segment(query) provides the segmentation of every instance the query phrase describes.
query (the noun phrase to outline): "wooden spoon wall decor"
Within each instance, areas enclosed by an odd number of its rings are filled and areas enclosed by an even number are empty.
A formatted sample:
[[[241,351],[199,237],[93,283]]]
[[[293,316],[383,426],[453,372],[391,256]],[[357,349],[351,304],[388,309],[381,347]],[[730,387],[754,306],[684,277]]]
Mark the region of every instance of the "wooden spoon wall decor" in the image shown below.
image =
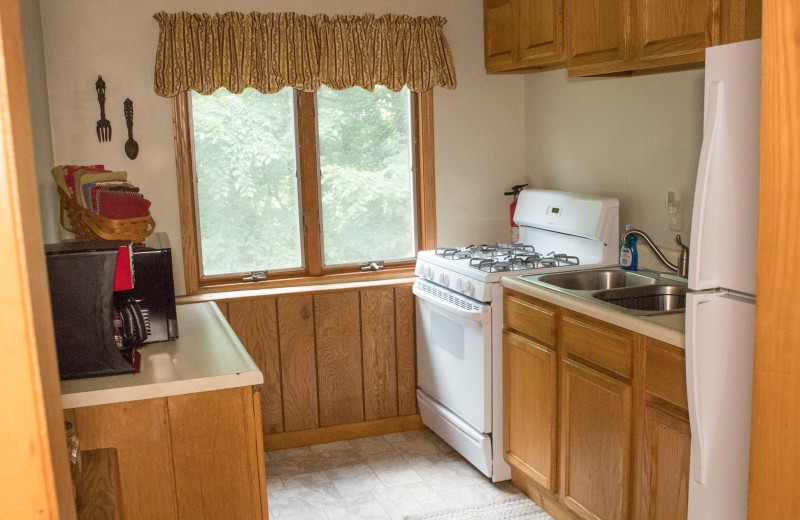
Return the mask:
[[[137,157],[139,150],[139,144],[132,138],[133,116],[133,105],[131,100],[128,97],[124,102],[124,112],[128,134],[128,139],[125,144],[124,147],[126,155],[132,160]]]

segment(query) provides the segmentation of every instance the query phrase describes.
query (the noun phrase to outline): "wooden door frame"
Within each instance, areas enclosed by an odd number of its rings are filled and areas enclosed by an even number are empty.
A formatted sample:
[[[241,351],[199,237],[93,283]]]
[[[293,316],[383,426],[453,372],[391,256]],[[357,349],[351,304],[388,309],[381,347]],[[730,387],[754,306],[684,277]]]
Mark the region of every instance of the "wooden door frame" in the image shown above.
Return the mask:
[[[763,17],[761,151],[761,167],[759,191],[759,223],[755,350],[748,512],[749,519],[800,518],[800,496],[796,490],[800,477],[797,461],[800,457],[800,320],[798,257],[800,250],[800,145],[796,137],[800,134],[800,41],[796,35],[800,32],[800,7],[795,0],[774,0],[764,2]]]
[[[3,450],[3,460],[0,466],[0,497],[4,518],[76,519],[66,451],[65,435],[40,219],[18,2],[14,0],[0,0],[0,169],[0,229],[2,286],[0,290],[0,344],[2,351],[0,362],[0,444]]]

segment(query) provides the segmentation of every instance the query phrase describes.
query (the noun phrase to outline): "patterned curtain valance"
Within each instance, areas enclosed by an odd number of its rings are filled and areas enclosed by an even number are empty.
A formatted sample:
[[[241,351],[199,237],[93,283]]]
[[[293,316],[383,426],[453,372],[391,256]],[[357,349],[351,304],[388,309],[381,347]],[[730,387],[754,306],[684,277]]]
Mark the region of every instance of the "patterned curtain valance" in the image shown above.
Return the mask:
[[[153,16],[161,25],[155,72],[155,93],[169,98],[190,89],[208,95],[223,86],[235,94],[250,86],[264,93],[274,93],[287,86],[306,92],[317,91],[322,84],[337,90],[359,86],[371,91],[378,84],[396,91],[406,86],[412,91],[424,91],[436,86],[455,88],[456,80],[451,51],[442,30],[447,19],[440,17],[415,17],[387,14],[377,18],[373,15],[354,16],[300,15],[296,13],[254,13],[195,14],[183,12],[171,14],[160,12]]]

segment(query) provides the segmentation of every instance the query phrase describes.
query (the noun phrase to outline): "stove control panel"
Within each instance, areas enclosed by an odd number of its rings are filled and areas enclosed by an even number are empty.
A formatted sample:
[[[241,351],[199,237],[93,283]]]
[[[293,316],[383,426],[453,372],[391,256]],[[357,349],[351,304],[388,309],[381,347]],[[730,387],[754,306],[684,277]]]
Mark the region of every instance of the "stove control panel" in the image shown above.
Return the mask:
[[[454,291],[479,301],[487,302],[491,301],[491,291],[487,288],[485,283],[447,269],[418,260],[415,270],[416,275],[440,286]]]

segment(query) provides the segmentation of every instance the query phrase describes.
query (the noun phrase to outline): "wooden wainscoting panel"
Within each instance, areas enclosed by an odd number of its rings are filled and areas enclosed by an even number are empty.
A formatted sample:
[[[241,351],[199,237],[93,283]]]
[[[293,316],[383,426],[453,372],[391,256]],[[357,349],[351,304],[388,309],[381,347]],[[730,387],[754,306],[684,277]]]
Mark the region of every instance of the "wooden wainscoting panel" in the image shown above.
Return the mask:
[[[76,427],[82,450],[93,450],[113,447],[117,449],[121,481],[125,498],[123,502],[125,520],[177,519],[178,515],[173,474],[166,399],[149,399],[121,403],[79,408],[74,409]]]
[[[361,337],[362,343],[365,420],[371,420],[397,416],[397,367],[396,358],[394,293],[392,288],[361,290]]]
[[[314,296],[315,316],[315,333],[317,350],[320,426],[330,426],[364,421],[364,409],[359,294],[357,290],[317,295]]]
[[[397,357],[397,381],[398,411],[399,415],[412,415],[418,413],[416,394],[416,378],[415,301],[411,285],[399,286],[394,289],[395,295],[395,322]]]
[[[278,323],[279,327],[281,374],[285,431],[289,432],[319,427],[318,413],[316,351],[314,332],[314,316],[313,297],[307,293],[301,295],[283,296],[278,298]]]
[[[214,303],[216,303],[223,316],[224,316],[227,321],[230,321],[229,309],[228,302],[224,301],[217,301]]]
[[[261,496],[254,491],[252,481],[258,481],[257,466],[251,459],[249,432],[244,416],[253,414],[251,388],[243,387],[210,392],[173,396],[167,397],[170,429],[175,471],[175,484],[180,517],[211,520],[224,518],[247,519],[258,519],[261,515]]]
[[[278,341],[276,306],[276,298],[270,297],[228,301],[229,323],[264,376],[264,384],[256,386],[261,394],[263,428],[265,433],[278,433],[284,430],[281,387],[280,356]]]
[[[268,451],[285,449],[369,437],[413,430],[425,429],[419,414],[371,420],[294,432],[286,432],[278,434],[264,436],[264,448]]]
[[[257,387],[261,393],[264,437],[281,438],[282,434],[307,433],[303,438],[315,439],[314,430],[418,414],[416,395],[416,355],[415,300],[409,280],[398,280],[396,284],[364,285],[354,287],[280,292],[234,298],[230,296],[215,301],[263,374],[266,383]],[[346,436],[355,433],[357,429],[348,429]]]

